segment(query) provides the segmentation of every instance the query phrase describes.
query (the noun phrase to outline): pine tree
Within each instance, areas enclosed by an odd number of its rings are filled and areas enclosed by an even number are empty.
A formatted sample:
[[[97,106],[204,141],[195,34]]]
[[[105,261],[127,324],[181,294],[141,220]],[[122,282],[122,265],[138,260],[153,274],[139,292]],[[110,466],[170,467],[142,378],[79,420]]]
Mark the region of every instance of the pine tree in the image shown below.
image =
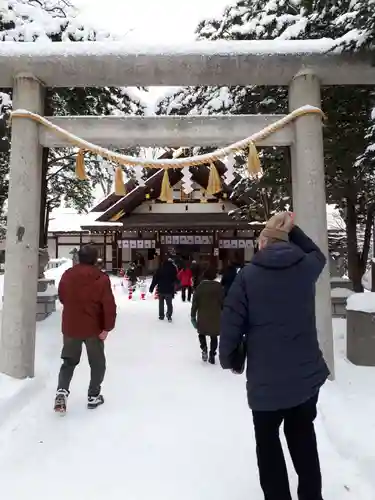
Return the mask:
[[[375,139],[375,127],[371,128],[371,112],[373,100],[373,88],[363,87],[338,86],[322,89],[323,108],[328,117],[324,130],[325,141],[327,194],[329,202],[339,207],[346,223],[349,273],[356,290],[361,290],[361,276],[366,265],[369,246],[365,236],[363,248],[358,240],[357,229],[371,226],[373,213],[368,207],[368,200],[372,199],[375,187],[370,165],[363,160],[359,169],[358,163],[369,142],[370,148],[367,154],[367,160]],[[354,36],[354,28],[357,34],[366,32],[366,47],[370,46],[370,26],[375,16],[370,19],[365,17],[373,8],[373,2],[346,0],[241,0],[224,11],[222,18],[202,21],[197,28],[197,39],[257,40],[262,39],[319,39],[325,37],[337,39],[339,43]],[[196,87],[180,89],[174,96],[170,96],[159,104],[158,112],[167,114],[212,113],[252,114],[261,113],[288,113],[287,88],[249,86],[225,88],[225,99],[220,107],[220,99],[214,98],[223,94],[223,89],[219,87]],[[281,155],[277,148],[268,148],[265,155],[275,168],[268,178],[271,187],[277,185],[280,173],[285,171],[285,155]],[[290,190],[281,188],[270,211],[280,209],[290,202]],[[256,205],[263,214],[262,186],[258,185],[258,197],[250,197],[256,201],[250,214],[254,219],[257,215]],[[257,186],[247,180],[246,189],[252,193],[257,192]],[[288,186],[283,172],[281,177]],[[345,50],[351,50],[351,46],[347,45]],[[239,186],[244,190],[244,181]],[[370,141],[372,132],[374,140]]]
[[[372,125],[372,109],[374,105],[374,87],[330,87],[323,92],[323,104],[329,119],[325,132],[327,192],[329,201],[338,207],[345,221],[346,231],[346,241],[342,243],[347,247],[348,271],[357,292],[362,290],[361,279],[367,264],[371,242],[372,227],[374,222],[375,204],[375,179],[370,157],[366,152],[371,150],[371,143],[375,142],[375,137]],[[316,0],[309,14],[309,29],[307,33],[311,38],[316,35],[331,37],[345,50],[358,52],[370,48],[375,31],[371,26],[375,13],[375,3],[371,1],[364,2],[348,0],[334,1]]]
[[[178,92],[159,103],[157,113],[162,114],[281,114],[287,112],[288,102],[287,89],[281,87],[239,86],[225,87],[213,86],[181,88]],[[276,38],[283,29],[295,33],[301,28],[302,14],[295,1],[275,0],[242,0],[226,8],[221,19],[204,20],[198,26],[196,32],[198,40],[210,39],[253,40]],[[236,185],[235,196],[247,203],[247,207],[240,212],[251,219],[263,219],[276,210],[281,210],[290,205],[291,187],[289,164],[289,153],[287,148],[276,147],[261,149],[262,162],[265,167],[265,175],[259,183],[244,178]],[[277,14],[284,8],[282,18]],[[238,167],[247,160],[239,160]]]
[[[351,51],[360,52],[366,50],[373,50],[375,39],[375,0],[352,0],[345,2],[346,9],[338,12],[334,3],[331,7],[331,10],[335,16],[335,22],[338,27],[345,30],[345,34],[338,41],[338,45],[347,51]]]
[[[58,41],[94,41],[100,39],[111,39],[108,33],[99,33],[79,23],[76,18],[76,11],[68,0],[8,0],[0,11],[0,41],[33,42],[42,44]],[[94,186],[108,179],[109,174],[95,157],[88,157],[87,170],[90,182],[79,181],[74,175],[75,153],[73,149],[50,150],[44,157],[44,167],[45,179],[42,197],[42,210],[47,212],[42,219],[47,220],[49,211],[60,205],[63,195],[67,205],[71,206],[83,212],[92,203]],[[125,88],[88,88],[69,88],[47,89],[45,104],[45,115],[96,115],[143,114],[144,108],[131,91]],[[9,134],[5,126],[7,115],[11,107],[11,91],[3,89],[0,98],[7,106],[3,105],[0,132],[3,139],[0,157],[0,173],[4,182],[0,186],[0,212],[2,211],[7,192],[7,181],[9,165]],[[42,220],[41,225],[41,244],[47,240],[47,224]]]

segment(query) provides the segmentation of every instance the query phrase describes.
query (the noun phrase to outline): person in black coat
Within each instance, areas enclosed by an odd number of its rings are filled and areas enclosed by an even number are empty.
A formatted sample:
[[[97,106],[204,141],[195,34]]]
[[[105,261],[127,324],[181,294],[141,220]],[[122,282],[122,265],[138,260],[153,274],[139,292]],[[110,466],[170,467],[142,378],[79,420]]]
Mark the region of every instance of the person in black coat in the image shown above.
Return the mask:
[[[228,294],[229,290],[233,283],[235,279],[240,268],[238,264],[235,262],[230,262],[223,272],[221,282],[222,287],[223,285],[225,297]]]
[[[153,278],[149,291],[152,293],[156,286],[159,297],[159,319],[163,320],[165,315],[164,306],[165,302],[167,306],[167,312],[166,314],[168,321],[171,321],[173,312],[173,305],[172,303],[175,292],[175,288],[178,281],[177,276],[177,269],[171,258],[169,258],[163,262],[156,272]]]
[[[135,263],[131,263],[125,273],[128,279],[130,287],[133,289],[135,288],[137,281],[137,272]]]
[[[248,401],[253,414],[260,481],[266,500],[291,500],[288,476],[279,436],[279,428],[284,421],[284,431],[293,463],[299,478],[298,500],[322,500],[322,482],[314,427],[319,390],[328,377],[329,372],[318,344],[315,316],[315,284],[325,265],[326,258],[314,242],[299,227],[294,226],[289,212],[275,215],[268,223],[260,236],[259,250],[251,262],[237,275],[224,304],[221,322],[220,362],[224,369],[234,369],[235,354],[245,340],[247,359],[247,387]]]
[[[193,277],[193,290],[195,290],[199,284],[201,276],[201,270],[199,264],[195,261],[197,260],[193,260],[190,267]]]

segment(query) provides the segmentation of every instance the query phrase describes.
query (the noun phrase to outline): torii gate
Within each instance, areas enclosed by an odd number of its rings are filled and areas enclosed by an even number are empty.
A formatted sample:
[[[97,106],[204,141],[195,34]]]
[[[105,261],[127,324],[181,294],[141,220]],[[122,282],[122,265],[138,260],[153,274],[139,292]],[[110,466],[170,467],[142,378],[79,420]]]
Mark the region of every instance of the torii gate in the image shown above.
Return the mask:
[[[320,85],[375,85],[375,74],[370,55],[358,57],[322,52],[332,46],[331,42],[314,41],[201,42],[173,47],[128,47],[123,43],[55,43],[45,46],[35,43],[1,42],[0,47],[0,88],[13,88],[13,107],[43,114],[44,87],[180,85],[289,85],[290,111],[305,105],[321,106]],[[15,118],[12,129],[4,299],[0,348],[0,371],[16,378],[34,377],[39,218],[41,183],[41,156],[43,147],[59,147],[68,145],[31,120]],[[87,140],[106,146],[126,147],[135,145],[204,146],[219,145],[243,138],[281,117],[257,115],[253,116],[161,117],[57,117],[50,120]],[[319,115],[306,115],[262,143],[267,146],[278,145],[291,146],[293,203],[297,221],[328,255],[322,126]],[[316,313],[320,344],[333,376],[334,366],[329,270],[327,265],[317,286],[316,299]]]

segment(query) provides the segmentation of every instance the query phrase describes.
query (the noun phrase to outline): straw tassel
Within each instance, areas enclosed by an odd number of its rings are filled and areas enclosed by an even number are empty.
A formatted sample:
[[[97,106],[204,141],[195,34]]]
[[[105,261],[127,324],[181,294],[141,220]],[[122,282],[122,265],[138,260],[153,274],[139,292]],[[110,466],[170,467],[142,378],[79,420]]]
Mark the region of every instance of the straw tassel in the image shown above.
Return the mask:
[[[258,177],[262,175],[263,171],[261,165],[261,164],[257,150],[255,144],[252,142],[250,142],[249,145],[248,166],[248,170],[250,177]]]
[[[222,190],[221,183],[221,179],[216,167],[213,162],[212,164],[211,162],[208,183],[206,191],[208,195],[214,195]]]
[[[169,179],[168,170],[166,169],[165,168],[164,172],[159,199],[162,201],[169,203],[173,203],[173,192]]]
[[[80,149],[77,155],[75,172],[78,179],[84,181],[82,180],[87,180],[87,177],[85,169],[85,161],[84,157],[85,153],[85,150],[81,149]]]
[[[125,196],[126,194],[126,189],[125,187],[123,175],[123,171],[121,166],[117,166],[115,172],[115,194],[118,196]]]

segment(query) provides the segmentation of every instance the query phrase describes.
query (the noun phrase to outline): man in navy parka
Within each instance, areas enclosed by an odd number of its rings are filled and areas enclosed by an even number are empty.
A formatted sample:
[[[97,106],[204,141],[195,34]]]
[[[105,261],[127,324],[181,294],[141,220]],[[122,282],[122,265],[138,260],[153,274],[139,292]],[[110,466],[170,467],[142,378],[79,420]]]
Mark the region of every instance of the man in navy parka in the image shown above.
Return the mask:
[[[299,500],[322,500],[322,482],[314,427],[319,390],[328,377],[329,372],[318,344],[315,316],[315,284],[326,263],[325,256],[313,241],[298,227],[294,225],[291,214],[286,212],[274,215],[268,222],[259,239],[259,251],[255,254],[251,263],[238,274],[225,301],[221,321],[220,362],[224,369],[234,369],[233,358],[241,343],[245,340],[247,356],[247,387],[248,401],[253,414],[260,482],[266,500],[292,500],[285,461],[279,437],[279,429],[283,421],[285,435],[294,466],[299,478],[298,495]]]

